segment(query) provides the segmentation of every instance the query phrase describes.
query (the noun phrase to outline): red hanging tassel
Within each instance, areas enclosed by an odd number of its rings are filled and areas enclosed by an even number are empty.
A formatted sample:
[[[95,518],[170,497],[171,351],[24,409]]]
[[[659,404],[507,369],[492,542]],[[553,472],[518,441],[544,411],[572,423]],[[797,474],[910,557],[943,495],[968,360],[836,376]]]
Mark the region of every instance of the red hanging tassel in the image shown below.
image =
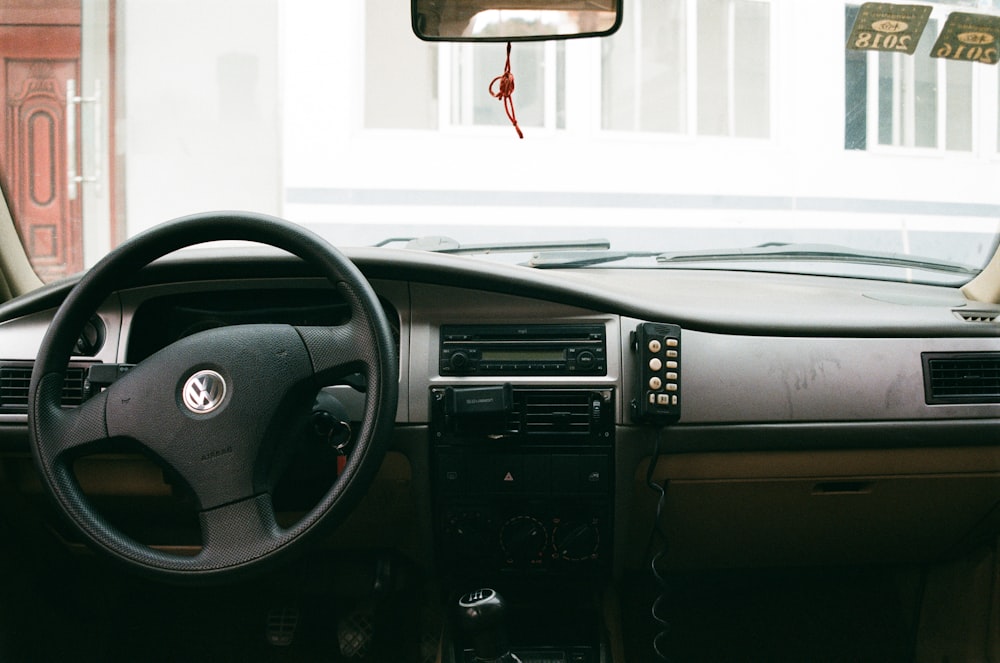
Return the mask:
[[[505,110],[508,117],[517,132],[519,138],[524,139],[523,131],[519,128],[513,104],[512,95],[515,87],[514,82],[514,78],[510,71],[510,63],[511,43],[508,41],[506,49],[506,62],[503,74],[493,79],[489,86],[489,91],[490,95],[503,101]],[[494,86],[498,87],[494,92]]]

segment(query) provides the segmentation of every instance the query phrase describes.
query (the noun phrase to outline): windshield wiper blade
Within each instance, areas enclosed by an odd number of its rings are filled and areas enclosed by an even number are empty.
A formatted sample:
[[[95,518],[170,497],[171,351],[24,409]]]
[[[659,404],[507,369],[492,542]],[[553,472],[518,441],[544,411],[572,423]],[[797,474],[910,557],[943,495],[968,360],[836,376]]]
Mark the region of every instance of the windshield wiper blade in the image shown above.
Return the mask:
[[[566,268],[583,267],[619,261],[636,257],[659,257],[661,252],[613,251],[607,251],[592,250],[588,251],[567,251],[535,254],[530,261],[524,264],[528,266],[542,269],[551,268]]]
[[[421,237],[405,237],[389,238],[381,241],[373,246],[379,247],[394,243],[406,242],[404,248],[441,253],[456,254],[466,254],[504,252],[518,252],[556,250],[605,250],[610,248],[610,241],[605,239],[568,240],[546,241],[532,241],[494,244],[462,245],[456,240],[446,236],[425,236]]]
[[[904,254],[885,252],[867,252],[835,245],[813,244],[771,243],[757,246],[739,249],[707,250],[662,253],[657,256],[657,262],[670,264],[708,262],[778,261],[846,262],[850,263],[892,267],[910,268],[974,276],[981,271],[977,268],[963,264]]]

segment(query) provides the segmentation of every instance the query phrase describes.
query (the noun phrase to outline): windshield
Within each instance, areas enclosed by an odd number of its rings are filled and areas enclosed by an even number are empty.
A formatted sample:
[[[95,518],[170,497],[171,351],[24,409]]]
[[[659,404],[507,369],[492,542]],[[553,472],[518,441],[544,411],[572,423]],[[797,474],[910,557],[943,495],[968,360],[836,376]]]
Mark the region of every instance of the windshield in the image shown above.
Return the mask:
[[[426,43],[412,35],[408,3],[397,0],[114,1],[77,3],[61,0],[9,4],[0,11],[6,102],[3,106],[3,188],[36,271],[48,281],[87,268],[122,240],[167,219],[206,210],[239,209],[274,214],[311,227],[337,245],[419,249],[475,247],[469,254],[551,269],[748,269],[962,284],[993,256],[1000,227],[1000,77],[997,61],[998,0],[895,6],[812,0],[625,0],[622,28],[611,37],[511,45],[512,110],[525,137],[519,138],[492,82],[505,70],[506,43]]]

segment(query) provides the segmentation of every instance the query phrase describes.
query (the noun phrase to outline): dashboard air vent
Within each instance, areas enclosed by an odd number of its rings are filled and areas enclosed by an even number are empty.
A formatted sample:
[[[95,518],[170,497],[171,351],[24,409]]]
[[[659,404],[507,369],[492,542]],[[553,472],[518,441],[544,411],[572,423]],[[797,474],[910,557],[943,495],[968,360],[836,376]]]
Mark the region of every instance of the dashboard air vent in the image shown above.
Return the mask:
[[[616,417],[615,390],[610,387],[544,387],[514,386],[509,384],[461,387],[436,387],[431,389],[431,429],[433,438],[440,444],[483,445],[500,444],[507,448],[519,443],[534,445],[607,445],[613,442]],[[476,410],[482,400],[495,405],[503,402],[503,407]]]
[[[0,365],[0,412],[27,413],[29,389],[32,367],[30,363]],[[76,406],[82,403],[84,392],[84,384],[87,366],[71,365],[67,371],[62,397],[63,406]]]
[[[922,354],[924,370],[925,399],[928,404],[971,403],[1000,403],[1000,353],[981,352],[973,353],[926,353]]]
[[[588,434],[590,430],[590,402],[589,393],[585,391],[572,392],[535,390],[537,391],[527,391],[515,397],[515,403],[520,406],[524,432],[531,434]]]
[[[967,311],[964,310],[960,311],[955,311],[956,315],[963,321],[973,323],[996,323],[1000,317],[1000,313],[993,311]]]
[[[609,425],[613,425],[613,405],[609,402],[610,394],[587,389],[523,388],[514,387],[512,409],[507,413],[505,429],[509,435],[534,437],[549,436],[555,438],[593,437],[598,438],[604,437]]]

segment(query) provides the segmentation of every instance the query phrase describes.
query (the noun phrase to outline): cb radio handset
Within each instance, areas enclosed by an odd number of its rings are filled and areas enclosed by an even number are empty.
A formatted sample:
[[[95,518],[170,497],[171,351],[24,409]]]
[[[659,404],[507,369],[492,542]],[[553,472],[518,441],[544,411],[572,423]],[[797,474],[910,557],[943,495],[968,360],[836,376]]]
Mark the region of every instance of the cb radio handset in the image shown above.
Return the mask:
[[[641,323],[631,335],[632,348],[636,355],[636,375],[635,396],[631,403],[633,420],[638,423],[666,424],[675,422],[680,418],[682,397],[681,388],[682,363],[681,356],[681,329],[678,325],[658,323]]]

